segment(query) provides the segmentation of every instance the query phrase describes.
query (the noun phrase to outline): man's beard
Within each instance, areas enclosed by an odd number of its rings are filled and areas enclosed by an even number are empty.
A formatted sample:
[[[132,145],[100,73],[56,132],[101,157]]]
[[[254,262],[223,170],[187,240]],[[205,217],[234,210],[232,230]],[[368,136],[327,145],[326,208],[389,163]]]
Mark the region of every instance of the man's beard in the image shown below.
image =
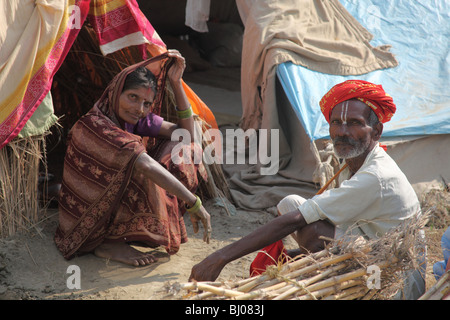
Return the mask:
[[[368,148],[370,144],[370,140],[369,139],[363,140],[365,141],[360,141],[347,137],[337,137],[333,139],[332,140],[334,148],[334,151],[337,157],[344,159],[349,159],[357,157],[363,154]],[[352,146],[352,148],[348,151],[340,151],[334,146],[338,142],[345,143]]]

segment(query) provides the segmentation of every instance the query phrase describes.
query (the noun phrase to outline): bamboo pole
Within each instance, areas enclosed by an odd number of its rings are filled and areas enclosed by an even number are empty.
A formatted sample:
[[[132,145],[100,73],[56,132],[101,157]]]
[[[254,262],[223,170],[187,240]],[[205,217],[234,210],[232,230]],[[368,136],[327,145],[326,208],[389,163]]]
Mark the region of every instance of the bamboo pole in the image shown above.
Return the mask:
[[[336,266],[325,271],[324,272],[310,278],[303,280],[298,281],[293,284],[295,285],[291,285],[291,288],[283,293],[277,296],[274,300],[283,300],[292,295],[300,291],[303,292],[309,293],[312,291],[311,290],[307,288],[314,283],[327,277],[339,270],[345,267],[345,264],[341,264],[343,265]]]
[[[309,294],[299,295],[298,295],[292,299],[301,300],[310,300],[315,299],[312,297],[319,298],[326,297],[336,293],[342,290],[357,286],[361,286],[365,284],[365,281],[361,279],[355,279],[357,280],[353,280],[345,281],[336,286],[333,286],[318,290],[310,292]]]
[[[218,296],[230,297],[234,297],[245,294],[243,293],[235,290],[227,289],[215,286],[207,283],[199,282],[192,282],[181,287],[188,290],[195,290],[208,291]]]
[[[287,273],[300,267],[324,257],[329,254],[328,250],[324,250],[304,257],[300,259],[293,262],[287,264],[283,266],[280,272],[281,275],[285,275]],[[239,286],[238,290],[244,292],[248,292],[259,285],[264,283],[267,286],[280,282],[278,281],[280,280],[274,279],[274,274],[263,273],[263,274],[256,276],[250,281],[246,282]],[[272,282],[266,283],[267,281],[273,279]]]
[[[425,294],[421,296],[418,300],[429,300],[436,299],[435,295],[438,291],[442,289],[441,287],[443,287],[444,286],[443,290],[444,292],[441,293],[441,297],[450,292],[450,288],[447,284],[447,288],[443,285],[450,281],[450,271],[447,271],[446,273],[442,275],[440,279],[436,282],[437,283],[431,287]]]

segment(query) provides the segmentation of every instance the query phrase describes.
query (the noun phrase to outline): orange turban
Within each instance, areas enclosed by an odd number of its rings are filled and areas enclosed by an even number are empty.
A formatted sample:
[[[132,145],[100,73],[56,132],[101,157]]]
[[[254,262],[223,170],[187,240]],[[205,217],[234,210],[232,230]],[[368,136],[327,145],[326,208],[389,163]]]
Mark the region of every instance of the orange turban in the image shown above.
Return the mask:
[[[357,99],[363,102],[371,108],[375,113],[380,121],[383,123],[390,121],[396,110],[396,107],[392,99],[383,89],[381,85],[377,85],[366,81],[358,80],[348,80],[332,87],[328,93],[324,95],[320,102],[320,108],[328,123],[329,122],[331,111],[336,105],[344,101],[352,99]]]

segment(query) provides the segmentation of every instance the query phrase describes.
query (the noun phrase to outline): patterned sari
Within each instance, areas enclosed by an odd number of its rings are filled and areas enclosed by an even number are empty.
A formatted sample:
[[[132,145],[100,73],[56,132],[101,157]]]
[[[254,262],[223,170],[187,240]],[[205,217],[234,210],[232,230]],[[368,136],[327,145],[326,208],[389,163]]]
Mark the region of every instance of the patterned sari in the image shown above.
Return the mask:
[[[69,133],[59,205],[59,224],[55,234],[55,243],[67,260],[78,254],[90,252],[105,241],[140,242],[152,247],[163,246],[170,255],[179,251],[180,245],[188,240],[183,218],[182,202],[133,169],[137,159],[146,149],[142,137],[126,131],[123,122],[117,117],[118,101],[126,76],[140,66],[145,66],[153,72],[158,80],[158,87],[163,88],[165,84],[165,75],[170,63],[166,53],[124,69],[114,78],[94,107],[75,124]],[[175,165],[170,158],[170,140],[160,140],[147,152],[175,175],[190,191],[195,192],[198,185],[197,171],[206,179],[205,171],[203,165],[187,164]],[[154,110],[158,111],[165,91],[158,89]]]

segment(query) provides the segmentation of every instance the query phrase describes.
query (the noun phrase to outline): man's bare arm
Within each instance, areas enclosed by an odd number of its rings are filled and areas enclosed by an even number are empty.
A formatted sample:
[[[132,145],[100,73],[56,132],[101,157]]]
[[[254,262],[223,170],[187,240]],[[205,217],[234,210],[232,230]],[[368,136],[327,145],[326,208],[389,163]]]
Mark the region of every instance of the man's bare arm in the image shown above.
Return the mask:
[[[299,209],[276,218],[237,241],[215,252],[193,267],[189,280],[204,281],[214,281],[219,275],[225,265],[248,254],[264,248],[266,246],[273,243],[306,226],[306,222]]]

